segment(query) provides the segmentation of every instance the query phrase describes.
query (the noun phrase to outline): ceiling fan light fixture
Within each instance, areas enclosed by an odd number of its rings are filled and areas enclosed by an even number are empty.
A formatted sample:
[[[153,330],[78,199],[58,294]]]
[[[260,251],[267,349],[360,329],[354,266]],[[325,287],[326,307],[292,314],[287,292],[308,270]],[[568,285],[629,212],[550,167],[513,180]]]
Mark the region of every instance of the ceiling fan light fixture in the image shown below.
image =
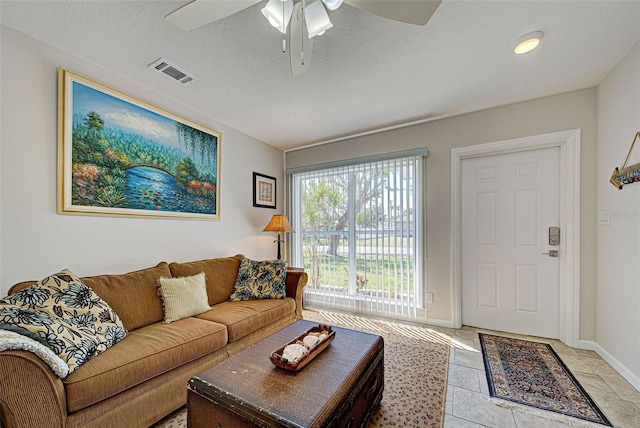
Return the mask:
[[[324,34],[324,32],[333,26],[325,9],[321,1],[322,0],[311,0],[306,2],[304,9],[305,22],[308,30],[308,38],[310,39],[316,36]]]
[[[293,0],[269,0],[266,6],[262,9],[262,13],[272,26],[278,29],[281,33],[285,34],[293,11]]]
[[[344,0],[322,0],[328,10],[334,11],[338,9],[342,4]]]
[[[535,31],[524,35],[517,39],[514,45],[513,50],[514,53],[519,55],[528,53],[535,49],[540,43],[544,35],[543,32]]]

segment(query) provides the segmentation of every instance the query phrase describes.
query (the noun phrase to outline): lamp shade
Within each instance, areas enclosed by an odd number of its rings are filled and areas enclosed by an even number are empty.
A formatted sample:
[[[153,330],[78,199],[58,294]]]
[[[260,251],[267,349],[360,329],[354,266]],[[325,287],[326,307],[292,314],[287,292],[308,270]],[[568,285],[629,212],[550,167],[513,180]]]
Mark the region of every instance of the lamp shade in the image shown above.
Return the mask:
[[[286,233],[295,233],[295,230],[291,226],[286,216],[284,215],[274,215],[270,221],[267,226],[262,230],[265,232]]]
[[[278,29],[281,33],[285,34],[293,11],[293,0],[269,0],[266,6],[262,10],[263,15],[267,18],[271,25]]]
[[[322,35],[325,31],[333,26],[329,19],[328,15],[321,0],[309,0],[304,9],[305,20],[308,31],[308,38],[310,39],[318,35]]]

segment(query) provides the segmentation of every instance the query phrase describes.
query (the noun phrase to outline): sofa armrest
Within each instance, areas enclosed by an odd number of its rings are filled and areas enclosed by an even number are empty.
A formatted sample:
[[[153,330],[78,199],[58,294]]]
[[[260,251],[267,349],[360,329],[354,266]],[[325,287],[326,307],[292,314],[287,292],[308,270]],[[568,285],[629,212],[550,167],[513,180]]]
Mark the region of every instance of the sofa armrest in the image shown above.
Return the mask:
[[[0,419],[4,427],[8,428],[33,427],[64,427],[66,422],[66,397],[62,381],[53,373],[49,367],[36,356],[26,351],[14,350],[0,352],[0,377],[1,381],[0,394]]]
[[[286,295],[295,299],[296,307],[296,319],[302,319],[303,298],[304,288],[308,280],[308,274],[301,268],[287,268],[286,286],[287,290]]]

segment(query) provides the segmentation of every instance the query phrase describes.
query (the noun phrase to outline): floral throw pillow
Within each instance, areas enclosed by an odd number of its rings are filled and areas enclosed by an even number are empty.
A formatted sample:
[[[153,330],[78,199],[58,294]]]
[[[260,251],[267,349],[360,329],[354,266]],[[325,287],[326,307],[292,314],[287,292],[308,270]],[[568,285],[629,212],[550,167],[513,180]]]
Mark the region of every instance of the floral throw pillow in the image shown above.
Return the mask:
[[[240,266],[232,294],[229,299],[231,301],[238,301],[258,299],[281,299],[285,297],[286,293],[286,262],[280,260],[268,261],[255,261],[244,257],[240,262]]]
[[[67,363],[70,373],[93,357],[103,352],[125,337],[128,332],[119,317],[107,303],[70,271],[66,269],[58,273],[50,276],[27,288],[0,300],[0,329],[12,331],[24,335],[45,345]]]

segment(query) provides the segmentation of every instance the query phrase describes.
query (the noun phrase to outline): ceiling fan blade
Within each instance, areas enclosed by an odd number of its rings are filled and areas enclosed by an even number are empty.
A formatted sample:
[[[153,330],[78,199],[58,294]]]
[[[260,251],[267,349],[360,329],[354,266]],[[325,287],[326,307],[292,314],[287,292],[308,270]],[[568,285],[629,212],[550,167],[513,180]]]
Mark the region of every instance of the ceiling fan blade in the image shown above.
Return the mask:
[[[357,8],[388,19],[416,25],[426,25],[441,3],[441,0],[346,0],[345,3]]]
[[[195,0],[166,15],[165,19],[170,23],[185,31],[191,30],[229,16],[255,4],[262,0]]]
[[[313,39],[309,39],[307,29],[303,17],[301,9],[301,1],[294,5],[293,13],[290,22],[289,50],[292,73],[294,77],[304,73],[310,69],[311,63],[311,58],[313,46]]]

